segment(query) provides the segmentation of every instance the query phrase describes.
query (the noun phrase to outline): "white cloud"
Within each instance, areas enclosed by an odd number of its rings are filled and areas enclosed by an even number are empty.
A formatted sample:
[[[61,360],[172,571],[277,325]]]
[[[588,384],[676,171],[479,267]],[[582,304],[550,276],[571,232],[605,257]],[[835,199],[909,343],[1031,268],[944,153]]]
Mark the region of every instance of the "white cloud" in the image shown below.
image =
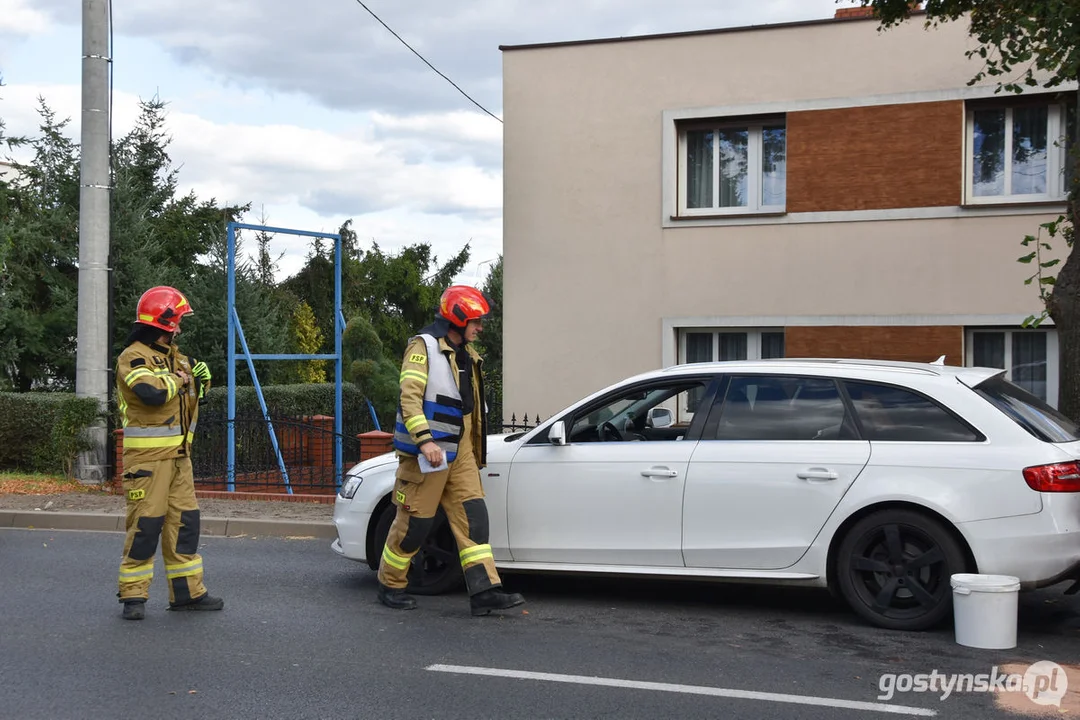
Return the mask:
[[[353,0],[320,3],[317,12],[296,0],[159,0],[127,4],[116,11],[117,33],[155,39],[182,65],[208,69],[224,82],[239,87],[268,87],[280,92],[303,93],[325,107],[405,113],[464,109],[480,112],[414,56]],[[366,4],[418,51],[496,115],[501,107],[501,44],[556,41],[720,27],[831,17],[837,7],[836,0],[648,0],[412,0],[366,0]],[[78,22],[77,7],[68,0],[36,0],[64,22]]]
[[[47,14],[29,5],[30,0],[0,0],[0,80],[4,79],[2,72],[8,63],[14,48],[29,38],[47,33],[51,28],[51,23]]]
[[[473,241],[472,266],[494,259],[501,250],[502,124],[480,112],[406,49],[352,0],[320,3],[318,11],[292,0],[156,0],[115,6],[117,51],[114,135],[121,136],[138,117],[136,94],[153,95],[160,86],[171,108],[166,126],[174,139],[169,151],[180,171],[181,188],[222,203],[253,203],[252,223],[263,209],[272,225],[333,232],[350,216],[361,238],[375,238],[386,251],[424,240],[444,259]],[[501,113],[502,61],[499,45],[570,40],[827,18],[838,8],[836,0],[594,0],[409,0],[364,0],[420,52],[491,111]],[[36,96],[42,94],[61,116],[72,117],[70,136],[78,140],[79,90],[76,79],[70,57],[80,21],[79,5],[69,0],[0,0],[0,64],[6,51],[18,60],[0,93],[0,113],[11,134],[34,132]],[[282,269],[291,274],[302,264],[308,242],[281,238]],[[32,36],[21,45],[5,42],[4,32]]]
[[[30,6],[28,0],[0,0],[0,34],[23,35],[28,36],[45,33],[49,28],[51,23],[47,14]]]
[[[353,133],[335,133],[287,125],[250,126],[237,124],[219,125],[193,115],[178,113],[169,116],[169,126],[176,135],[175,152],[185,158],[185,182],[196,184],[208,194],[231,199],[245,198],[276,204],[295,203],[324,215],[356,215],[393,208],[416,212],[489,215],[501,208],[501,181],[499,175],[464,162],[453,164],[411,164],[360,127]]]
[[[409,213],[392,210],[353,218],[352,228],[357,234],[360,248],[368,251],[376,243],[383,252],[392,253],[405,246],[426,243],[431,245],[437,264],[443,264],[469,244],[471,260],[458,276],[459,281],[481,285],[490,270],[491,264],[501,253],[502,218],[498,217],[485,220],[467,221],[462,218]],[[298,207],[267,208],[266,225],[277,227],[324,232],[336,232],[346,217],[325,218]],[[270,250],[275,259],[284,251],[285,255],[279,262],[279,278],[291,276],[302,268],[312,244],[311,240],[276,233],[272,238]],[[256,206],[248,222],[259,224],[261,207]],[[246,252],[253,249],[245,245]],[[330,247],[328,240],[323,246]]]
[[[371,113],[373,136],[411,162],[454,162],[467,157],[481,167],[499,168],[502,161],[502,125],[485,115],[475,112],[458,110],[444,113],[430,113],[402,116],[379,112]]]
[[[387,252],[414,242],[430,241],[439,256],[449,257],[473,237],[476,261],[496,256],[500,250],[502,189],[500,169],[478,167],[459,155],[451,162],[410,162],[402,156],[411,152],[421,154],[424,147],[456,136],[497,153],[502,136],[472,127],[472,119],[451,114],[402,119],[383,114],[369,124],[334,132],[284,124],[258,125],[215,123],[188,112],[168,112],[166,130],[174,139],[168,150],[179,169],[180,192],[192,190],[202,199],[214,198],[221,203],[253,203],[252,222],[265,210],[270,224],[297,229],[336,231],[345,218],[354,218],[354,228],[363,238],[374,238]],[[36,134],[36,97],[43,96],[60,118],[71,117],[68,135],[78,141],[80,91],[76,86],[8,86],[0,111],[11,134]],[[138,98],[126,93],[116,93],[114,100],[114,137],[120,137],[132,127],[138,115]],[[310,241],[283,237],[280,249],[289,253],[281,268],[288,275],[302,264]]]

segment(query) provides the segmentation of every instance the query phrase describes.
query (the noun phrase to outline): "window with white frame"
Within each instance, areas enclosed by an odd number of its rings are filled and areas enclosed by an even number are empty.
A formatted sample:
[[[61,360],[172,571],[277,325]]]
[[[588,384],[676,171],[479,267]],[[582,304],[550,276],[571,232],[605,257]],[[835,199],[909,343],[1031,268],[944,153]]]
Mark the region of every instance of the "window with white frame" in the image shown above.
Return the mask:
[[[678,363],[694,363],[783,358],[785,354],[784,329],[700,328],[686,328],[679,331]],[[693,390],[685,395],[686,403],[675,410],[679,421],[689,421],[702,397],[703,390]]]
[[[1067,154],[1067,123],[1064,104],[1054,102],[995,106],[974,105],[967,109],[965,196],[969,204],[1064,200],[1066,193],[1065,170]]]
[[[1016,329],[972,328],[967,331],[966,365],[971,366],[997,368],[1006,370],[1006,378],[1042,399],[1052,406],[1057,407],[1059,370],[1057,332],[1052,329]]]
[[[783,118],[772,118],[767,120],[742,121],[703,121],[682,125],[679,130],[679,214],[687,216],[701,215],[768,213],[785,211],[786,202],[786,126]]]

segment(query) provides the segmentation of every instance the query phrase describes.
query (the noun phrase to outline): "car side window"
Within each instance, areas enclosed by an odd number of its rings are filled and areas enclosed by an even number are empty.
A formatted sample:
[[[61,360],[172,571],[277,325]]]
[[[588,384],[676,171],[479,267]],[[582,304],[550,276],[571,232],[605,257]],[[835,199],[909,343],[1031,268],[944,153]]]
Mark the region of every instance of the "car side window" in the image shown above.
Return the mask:
[[[979,433],[937,403],[919,394],[899,387],[862,382],[844,381],[845,388],[854,406],[866,439],[874,441],[925,442],[977,442],[983,439]]]
[[[690,428],[690,422],[676,422],[675,408],[686,405],[689,393],[705,393],[709,380],[686,379],[636,387],[605,399],[598,404],[586,408],[571,420],[567,441],[575,443],[682,440]]]
[[[711,436],[718,440],[769,441],[805,441],[850,440],[858,438],[856,429],[836,384],[832,379],[794,376],[732,376],[725,392],[717,397],[715,432]]]

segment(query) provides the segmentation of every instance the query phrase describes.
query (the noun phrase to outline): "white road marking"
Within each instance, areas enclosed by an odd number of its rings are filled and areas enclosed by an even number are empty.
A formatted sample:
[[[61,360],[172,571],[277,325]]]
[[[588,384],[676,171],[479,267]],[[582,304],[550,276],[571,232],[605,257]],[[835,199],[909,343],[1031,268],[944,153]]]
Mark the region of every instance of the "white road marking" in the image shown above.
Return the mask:
[[[495,668],[435,664],[424,668],[429,671],[456,674],[475,675],[612,687],[744,699],[859,710],[904,715],[933,717],[938,715],[936,710],[907,706],[819,697],[678,684],[627,680],[622,679],[511,670]]]

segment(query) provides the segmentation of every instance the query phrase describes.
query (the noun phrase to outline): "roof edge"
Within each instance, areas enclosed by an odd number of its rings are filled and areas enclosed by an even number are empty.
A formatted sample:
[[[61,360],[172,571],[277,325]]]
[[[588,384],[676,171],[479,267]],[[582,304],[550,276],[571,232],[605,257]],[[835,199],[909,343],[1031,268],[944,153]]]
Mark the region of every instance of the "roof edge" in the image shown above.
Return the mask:
[[[732,33],[774,29],[795,28],[842,23],[880,21],[876,16],[852,16],[850,17],[834,17],[809,20],[739,26],[727,28],[718,28],[639,35],[537,43],[513,45],[498,45],[500,51],[509,51],[617,43]],[[925,10],[912,11],[911,16],[925,15]]]

